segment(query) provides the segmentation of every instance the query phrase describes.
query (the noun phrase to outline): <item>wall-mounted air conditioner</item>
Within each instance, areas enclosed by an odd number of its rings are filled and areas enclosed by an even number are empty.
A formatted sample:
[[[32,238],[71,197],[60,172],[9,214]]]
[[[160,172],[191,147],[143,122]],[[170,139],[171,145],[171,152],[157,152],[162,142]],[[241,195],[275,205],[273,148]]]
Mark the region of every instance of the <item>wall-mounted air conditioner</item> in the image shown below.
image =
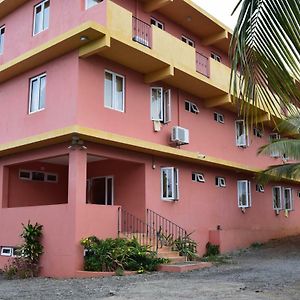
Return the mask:
[[[171,139],[171,141],[176,143],[178,145],[182,145],[189,144],[189,131],[188,129],[177,126],[176,126],[172,128]]]

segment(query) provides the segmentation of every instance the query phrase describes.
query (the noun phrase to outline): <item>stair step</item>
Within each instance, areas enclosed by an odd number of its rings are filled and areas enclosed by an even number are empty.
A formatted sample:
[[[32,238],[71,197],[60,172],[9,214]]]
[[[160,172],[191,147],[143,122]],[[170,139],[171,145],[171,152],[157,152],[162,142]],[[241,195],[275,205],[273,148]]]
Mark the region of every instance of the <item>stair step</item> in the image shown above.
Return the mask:
[[[160,250],[157,255],[158,257],[163,258],[176,257],[180,257],[179,253],[175,251],[164,252],[160,252]]]
[[[158,267],[158,271],[169,272],[178,272],[183,273],[181,272],[186,272],[194,270],[197,270],[210,267],[212,266],[212,263],[208,262],[197,262],[193,263],[187,262],[186,263],[180,264],[165,264],[161,265]]]
[[[182,263],[186,262],[186,257],[182,256],[174,256],[172,257],[167,257],[170,261],[169,265],[170,264]]]

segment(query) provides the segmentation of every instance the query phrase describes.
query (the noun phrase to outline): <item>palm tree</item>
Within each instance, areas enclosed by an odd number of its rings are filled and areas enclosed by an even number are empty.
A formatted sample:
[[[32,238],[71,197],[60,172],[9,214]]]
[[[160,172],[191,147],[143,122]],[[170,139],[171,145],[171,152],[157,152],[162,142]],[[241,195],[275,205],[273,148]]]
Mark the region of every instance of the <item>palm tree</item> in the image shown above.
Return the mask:
[[[230,89],[239,108],[239,112],[251,125],[258,120],[257,113],[253,113],[253,107],[260,107],[274,116],[280,115],[283,108],[291,116],[280,125],[279,130],[299,135],[300,123],[300,116],[298,107],[300,107],[300,36],[299,32],[300,24],[300,9],[299,0],[239,0],[236,9],[241,6],[241,11],[234,31],[230,49],[230,56],[232,64],[231,82]],[[269,144],[259,149],[258,153],[270,155],[274,151],[295,161],[300,160],[300,138],[296,139],[282,139]],[[291,179],[300,179],[300,163],[285,163],[281,165],[271,166],[261,174],[259,181],[266,182],[271,179],[279,179],[283,177]]]
[[[283,164],[271,166],[264,171],[259,175],[258,179],[262,184],[266,183],[270,180],[279,180],[283,178],[286,178],[294,180],[300,180],[300,141],[299,136],[300,132],[300,116],[295,117],[290,117],[279,126],[279,130],[284,133],[286,133],[299,137],[295,139],[283,138],[261,147],[258,151],[259,154],[270,155],[275,152],[276,153],[283,158]]]
[[[300,106],[300,94],[299,90],[300,84],[300,36],[299,32],[300,24],[300,9],[299,0],[239,0],[236,9],[241,6],[241,11],[234,31],[230,49],[230,56],[232,64],[231,85],[231,91],[236,101],[239,105],[239,111],[248,121],[250,114],[250,107],[262,107],[273,115],[278,115],[284,107],[291,114],[299,113],[295,106]],[[252,122],[256,120],[252,116]]]

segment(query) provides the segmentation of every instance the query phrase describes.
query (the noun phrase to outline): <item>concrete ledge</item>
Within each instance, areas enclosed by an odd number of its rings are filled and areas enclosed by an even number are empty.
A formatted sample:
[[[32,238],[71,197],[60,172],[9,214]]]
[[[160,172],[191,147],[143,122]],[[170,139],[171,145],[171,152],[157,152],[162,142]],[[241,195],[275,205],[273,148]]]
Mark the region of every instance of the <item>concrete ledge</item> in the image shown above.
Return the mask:
[[[78,278],[91,278],[108,277],[117,276],[115,272],[100,272],[82,271],[76,271],[75,276],[73,277]],[[137,271],[124,271],[122,276],[134,275],[137,274]]]
[[[189,263],[172,265],[168,264],[161,265],[158,267],[158,271],[167,272],[178,273],[189,272],[187,271],[197,270],[205,268],[211,267],[213,264],[209,262],[197,262],[193,263]]]

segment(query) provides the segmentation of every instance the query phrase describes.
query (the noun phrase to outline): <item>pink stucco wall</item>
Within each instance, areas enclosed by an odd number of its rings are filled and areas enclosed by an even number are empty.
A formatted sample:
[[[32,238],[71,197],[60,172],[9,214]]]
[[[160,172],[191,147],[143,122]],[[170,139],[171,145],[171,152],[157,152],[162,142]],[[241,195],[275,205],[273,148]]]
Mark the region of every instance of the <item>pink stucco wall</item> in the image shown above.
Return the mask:
[[[65,32],[87,21],[94,21],[105,26],[106,22],[106,0],[102,1],[100,4],[85,11],[84,0],[50,0],[50,17],[49,28],[37,35],[33,36],[33,13],[35,5],[41,2],[40,0],[30,0],[0,21],[1,26],[5,24],[6,29],[5,34],[5,49],[3,55],[0,55],[0,64],[4,63],[14,58],[31,49],[36,47]]]
[[[68,167],[40,162],[33,162],[9,167],[8,189],[7,193],[8,197],[6,207],[17,207],[30,206],[49,205],[67,203],[68,196],[67,192],[68,188]],[[44,172],[53,173],[58,175],[58,182],[45,182],[22,180],[19,177],[19,170],[41,171]]]

